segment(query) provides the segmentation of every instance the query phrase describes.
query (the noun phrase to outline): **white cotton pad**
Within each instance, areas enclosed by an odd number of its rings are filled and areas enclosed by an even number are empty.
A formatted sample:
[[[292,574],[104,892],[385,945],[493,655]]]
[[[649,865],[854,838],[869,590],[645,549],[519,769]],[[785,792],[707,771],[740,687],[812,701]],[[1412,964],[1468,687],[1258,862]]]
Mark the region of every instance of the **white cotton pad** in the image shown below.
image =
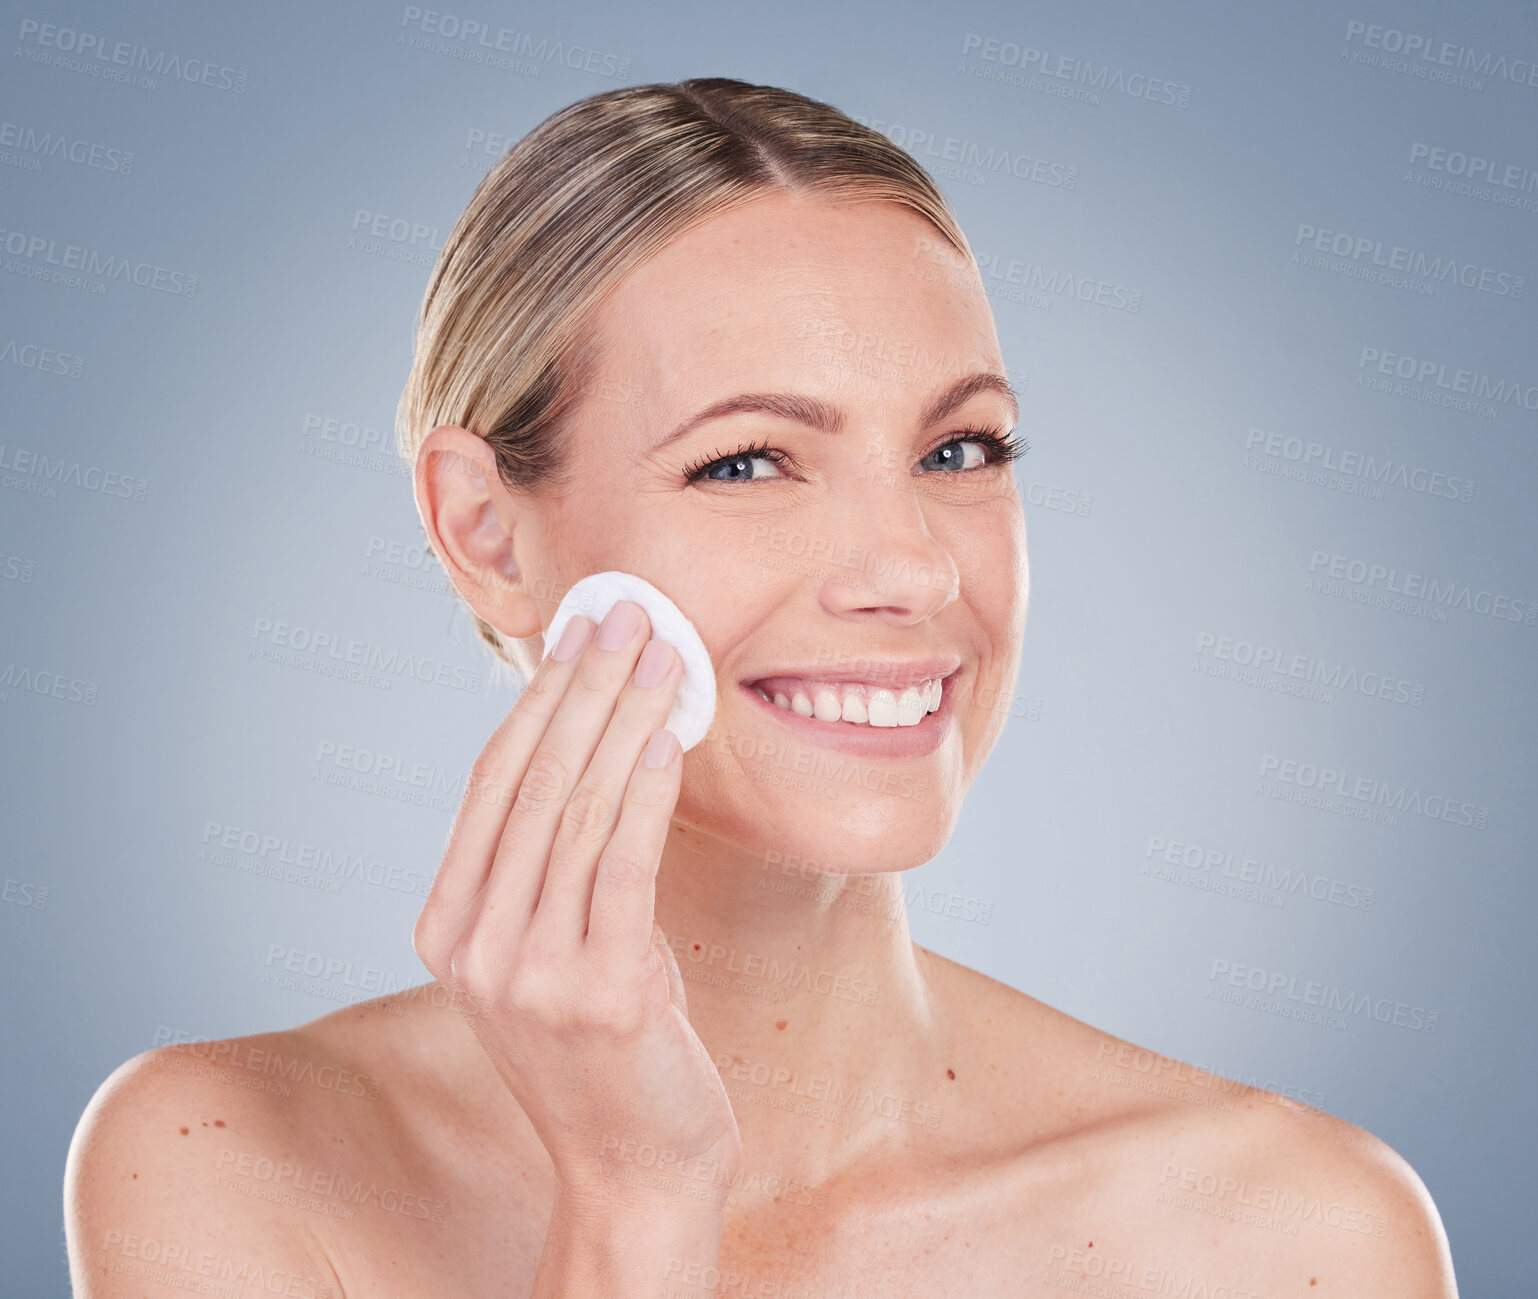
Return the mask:
[[[644,578],[612,569],[584,577],[568,590],[545,633],[543,658],[549,655],[569,619],[579,613],[599,623],[616,602],[625,598],[644,608],[650,621],[652,635],[670,643],[679,654],[684,666],[674,705],[665,725],[673,731],[685,753],[701,741],[709,730],[716,707],[715,671],[706,646],[692,623],[667,596]]]

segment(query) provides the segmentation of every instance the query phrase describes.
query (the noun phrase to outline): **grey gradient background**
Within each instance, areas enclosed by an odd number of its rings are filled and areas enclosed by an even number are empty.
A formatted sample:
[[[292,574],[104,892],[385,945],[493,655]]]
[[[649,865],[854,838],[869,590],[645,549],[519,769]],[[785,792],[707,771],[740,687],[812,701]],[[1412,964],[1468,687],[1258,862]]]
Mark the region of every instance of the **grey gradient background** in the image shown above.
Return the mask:
[[[512,700],[429,562],[391,429],[425,279],[439,244],[500,148],[570,101],[620,85],[716,74],[784,85],[829,101],[906,143],[944,186],[991,277],[1005,360],[1022,391],[1032,596],[1014,713],[943,854],[907,878],[914,938],[1134,1043],[1317,1103],[1386,1140],[1418,1170],[1443,1214],[1464,1296],[1512,1296],[1530,1285],[1534,706],[1538,369],[1532,277],[1538,270],[1538,84],[1415,59],[1406,72],[1350,24],[1427,37],[1479,60],[1538,58],[1538,20],[1529,4],[1055,5],[499,6],[480,1],[436,12],[598,52],[591,71],[531,59],[538,74],[466,60],[476,42],[425,32],[407,5],[5,5],[0,92],[0,374],[5,408],[0,495],[0,713],[5,1180],[0,1291],[33,1297],[68,1292],[59,1190],[69,1137],[93,1090],[119,1062],[160,1042],[241,1035],[297,1024],[385,986],[424,981],[409,934],[453,811],[452,788]],[[387,688],[324,676],[325,653],[272,663],[265,619],[446,664],[450,685],[387,677]],[[257,854],[208,855],[209,824],[364,858],[382,883],[325,881]],[[1184,107],[1108,89],[1076,100],[1073,80],[1012,67],[1023,46],[1173,83]],[[1432,376],[1419,389],[1380,373],[1363,349],[1481,373],[1515,396],[1459,410]],[[1285,989],[1268,1001],[1227,980],[1238,967],[1329,986],[1383,1009],[1309,1022]],[[1155,840],[1305,875],[1325,900],[1167,864]],[[58,48],[82,35],[162,60],[206,60],[212,84],[140,71],[142,85],[98,75],[113,63]],[[1358,681],[1290,694],[1285,671],[1223,677],[1225,637]],[[176,291],[96,276],[106,291],[50,278],[73,246],[155,268]],[[1297,800],[1318,767],[1387,797],[1450,799],[1454,820],[1347,796],[1321,808]],[[1497,159],[1501,184],[1459,193],[1448,170],[1411,167],[1416,145]],[[1397,246],[1457,265],[1470,280],[1365,276]],[[1302,466],[1308,442],[1404,470],[1403,483]],[[441,782],[424,805],[403,800],[409,779],[363,780],[348,747]],[[1055,163],[1058,185],[947,161],[988,152]],[[289,950],[347,968],[295,988],[272,981]],[[1365,240],[1341,258],[1299,241],[1302,225]],[[1396,598],[1410,573],[1436,579],[1451,595]]]

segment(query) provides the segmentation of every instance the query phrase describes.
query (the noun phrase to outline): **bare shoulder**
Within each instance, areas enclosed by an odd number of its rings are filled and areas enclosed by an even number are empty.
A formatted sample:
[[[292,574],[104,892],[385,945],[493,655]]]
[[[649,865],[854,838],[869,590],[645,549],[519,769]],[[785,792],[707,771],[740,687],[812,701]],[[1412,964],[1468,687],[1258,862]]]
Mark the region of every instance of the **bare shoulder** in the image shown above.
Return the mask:
[[[298,1214],[258,1181],[239,1194],[234,1169],[242,1162],[263,1159],[275,1167],[304,1145],[305,1106],[286,1104],[290,1096],[247,1063],[254,1054],[279,1058],[303,1056],[308,1049],[302,1029],[215,1042],[155,1048],[126,1060],[100,1085],[83,1112],[70,1144],[64,1179],[65,1220],[73,1294],[104,1299],[143,1294],[146,1281],[276,1286],[276,1292],[316,1296],[339,1293],[322,1238],[308,1215]]]
[[[1296,1294],[1394,1299],[1454,1299],[1457,1294],[1447,1237],[1433,1199],[1411,1165],[1383,1140],[1296,1097],[1236,1081],[1102,1031],[974,970],[925,952],[974,1041],[986,1041],[990,1069],[1012,1092],[994,1111],[1017,1114],[1021,1165],[1036,1166],[1053,1150],[1087,1171],[1082,1185],[1056,1191],[1092,1220],[1124,1224],[1119,1231],[1103,1227],[1094,1235],[1101,1266],[1114,1255],[1146,1267],[1166,1253],[1173,1269],[1184,1259],[1207,1285],[1247,1286],[1253,1295]]]
[[[1256,1214],[1286,1246],[1284,1262],[1296,1277],[1307,1270],[1310,1284],[1330,1287],[1316,1292],[1417,1299],[1455,1299],[1457,1293],[1449,1245],[1440,1216],[1424,1183],[1406,1159],[1384,1141],[1350,1122],[1257,1088],[1246,1088],[1238,1104],[1203,1140],[1215,1163],[1221,1160],[1243,1189],[1219,1181],[1218,1190],[1239,1212]],[[1169,1179],[1186,1189],[1191,1181],[1185,1168]],[[1197,1187],[1199,1193],[1212,1190],[1209,1181]],[[1225,1141],[1222,1154],[1213,1139]]]

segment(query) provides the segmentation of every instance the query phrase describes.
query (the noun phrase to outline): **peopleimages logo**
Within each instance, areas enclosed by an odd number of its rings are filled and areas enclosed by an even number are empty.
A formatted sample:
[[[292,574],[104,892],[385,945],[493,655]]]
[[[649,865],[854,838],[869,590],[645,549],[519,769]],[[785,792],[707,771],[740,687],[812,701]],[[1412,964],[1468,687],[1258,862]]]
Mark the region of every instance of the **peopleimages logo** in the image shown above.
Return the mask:
[[[1440,1012],[1359,991],[1353,992],[1328,983],[1299,979],[1296,975],[1214,957],[1208,974],[1209,984],[1222,983],[1273,999],[1278,997],[1301,1006],[1314,1007],[1333,1014],[1366,1016],[1378,1022],[1431,1034],[1437,1033]]]
[[[1410,682],[1388,672],[1373,670],[1361,671],[1338,660],[1332,660],[1238,637],[1224,636],[1202,630],[1197,636],[1195,649],[1198,660],[1205,658],[1326,687],[1330,690],[1358,694],[1421,708],[1424,701],[1425,683]]]
[[[1405,785],[1397,785],[1367,776],[1352,776],[1345,771],[1271,754],[1264,754],[1259,777],[1317,795],[1388,809],[1396,813],[1414,813],[1425,817],[1483,830],[1487,828],[1490,808]]]
[[[259,616],[254,619],[248,658],[335,676],[388,690],[396,679],[413,678],[421,682],[472,693],[482,690],[481,673],[437,658],[350,637],[338,632]]]
[[[1294,239],[1295,248],[1330,255],[1363,269],[1380,268],[1443,283],[1451,281],[1464,287],[1515,299],[1522,298],[1525,286],[1525,276],[1460,260],[1456,257],[1393,245],[1386,245],[1382,240],[1300,222]]]
[[[1151,835],[1144,850],[1145,864],[1156,862],[1213,878],[1221,877],[1284,895],[1302,895],[1349,909],[1372,911],[1375,905],[1376,890],[1301,869],[1283,866],[1250,856],[1238,857],[1230,850],[1174,840],[1161,835]]]
[[[1538,87],[1538,61],[1531,57],[1509,57],[1505,54],[1435,39],[1427,35],[1367,23],[1352,18],[1347,25],[1346,40],[1348,45],[1355,44],[1426,64],[1484,77]]]
[[[0,122],[0,148],[19,150],[27,170],[41,169],[41,159],[65,162],[126,176],[131,174],[134,160],[133,152],[110,147],[61,132],[44,131],[40,133],[32,127],[9,121]],[[0,161],[10,161],[10,155],[0,154]]]
[[[1158,104],[1189,108],[1192,86],[1138,72],[1128,73],[1122,69],[1020,43],[968,32],[963,37],[962,55],[975,55],[983,61],[1021,70],[1026,74],[1050,78],[1092,90],[1116,93]]]
[[[1458,179],[1526,193],[1538,192],[1538,171],[1531,167],[1457,150],[1452,150],[1420,141],[1412,141],[1409,160],[1412,167],[1417,165]]]
[[[536,37],[531,33],[441,11],[407,4],[402,11],[401,25],[419,38],[435,38],[448,44],[436,46],[437,52],[450,53],[467,61],[498,66],[512,62],[501,55],[536,61],[526,66],[537,76],[541,65],[556,65],[612,79],[627,75],[631,58],[546,36]],[[433,48],[415,41],[408,42],[404,32],[396,39],[399,44],[416,44],[416,48]]]
[[[1434,606],[1457,608],[1514,623],[1532,626],[1538,619],[1538,602],[1516,599],[1484,589],[1475,590],[1468,584],[1401,570],[1378,562],[1320,551],[1312,551],[1308,566],[1309,574],[1368,589],[1378,589],[1413,600],[1423,600]]]
[[[79,277],[62,277],[60,283],[84,278],[102,284],[117,281],[191,299],[197,292],[200,277],[133,257],[72,244],[62,244],[47,236],[11,229],[0,229],[0,251],[17,260],[6,264],[4,270],[36,278],[51,279],[61,277],[64,272],[79,272]]]
[[[71,486],[103,495],[143,501],[149,484],[143,477],[125,474],[65,457],[56,458],[45,452],[0,444],[0,470],[6,474],[0,483],[5,486],[50,497],[57,496],[59,486]]]
[[[242,94],[249,78],[246,71],[196,58],[184,58],[177,54],[66,27],[25,19],[20,24],[17,55],[33,62],[50,63],[106,79],[128,81],[144,89],[154,89],[156,83],[134,73],[144,73]]]
[[[1475,482],[1471,479],[1352,449],[1340,448],[1315,440],[1258,429],[1252,426],[1246,433],[1245,446],[1247,454],[1283,460],[1307,469],[1326,471],[1381,486],[1393,486],[1418,493],[1467,503],[1474,498]]]
[[[1538,383],[1525,383],[1511,376],[1496,378],[1480,371],[1449,366],[1446,362],[1394,352],[1371,346],[1363,346],[1357,364],[1359,386],[1363,383],[1364,376],[1381,375],[1477,401],[1508,407],[1514,404],[1528,411],[1538,412]]]

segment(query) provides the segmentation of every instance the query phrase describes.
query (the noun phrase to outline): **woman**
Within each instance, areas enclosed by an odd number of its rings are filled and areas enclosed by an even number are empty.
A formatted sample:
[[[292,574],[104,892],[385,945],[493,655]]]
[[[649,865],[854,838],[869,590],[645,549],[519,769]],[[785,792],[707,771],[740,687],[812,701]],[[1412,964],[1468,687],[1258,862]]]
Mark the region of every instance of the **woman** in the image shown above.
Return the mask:
[[[414,941],[437,982],[199,1055],[169,1047],[131,1059],[101,1087],[75,1134],[66,1179],[70,1260],[77,1295],[140,1296],[150,1280],[302,1295],[1022,1295],[1058,1288],[1093,1294],[1452,1296],[1447,1239],[1425,1188],[1401,1157],[1363,1131],[1270,1093],[1228,1083],[1104,1034],[908,939],[900,875],[940,851],[1001,728],[1017,670],[1028,593],[1023,513],[1008,464],[1025,449],[982,280],[946,202],[910,156],[832,108],[780,89],[709,78],[601,93],[555,114],[509,151],[479,187],[442,252],[427,292],[399,425],[426,534],[484,639],[529,682],[477,760]],[[622,602],[596,628],[580,616],[545,660],[542,634],[566,589],[608,568],[639,574],[671,596],[697,625],[717,671],[718,707],[709,737],[685,756],[664,726],[683,669],[637,606]],[[271,1073],[293,1082],[281,1096],[248,1081]]]

